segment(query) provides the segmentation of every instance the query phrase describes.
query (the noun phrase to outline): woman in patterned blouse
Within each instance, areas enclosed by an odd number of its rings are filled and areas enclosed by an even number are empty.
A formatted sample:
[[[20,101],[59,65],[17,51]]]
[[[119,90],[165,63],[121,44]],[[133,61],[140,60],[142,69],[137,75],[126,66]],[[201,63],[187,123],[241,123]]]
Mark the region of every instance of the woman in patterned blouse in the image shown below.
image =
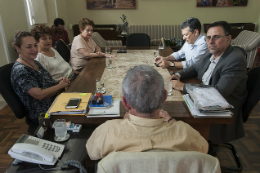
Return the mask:
[[[57,82],[53,80],[50,74],[42,67],[40,63],[34,60],[37,56],[38,53],[37,44],[34,38],[31,33],[24,31],[18,31],[15,35],[13,44],[15,48],[19,55],[19,57],[14,64],[11,74],[11,82],[14,89],[16,93],[19,97],[23,103],[29,115],[29,117],[34,123],[38,124],[38,118],[41,112],[46,112],[51,105],[55,98],[57,93],[62,89],[70,85],[70,83],[67,77],[62,78],[61,80]]]

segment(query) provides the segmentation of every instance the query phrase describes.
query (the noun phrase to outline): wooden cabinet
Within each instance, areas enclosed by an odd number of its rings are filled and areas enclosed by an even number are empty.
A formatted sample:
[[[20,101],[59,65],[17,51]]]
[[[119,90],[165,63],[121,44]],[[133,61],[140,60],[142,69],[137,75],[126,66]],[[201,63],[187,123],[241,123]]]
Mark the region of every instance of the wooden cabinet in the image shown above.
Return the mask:
[[[255,24],[253,23],[230,23],[231,27],[231,31],[232,39],[236,38],[239,34],[241,31],[245,30],[254,31],[255,29]],[[204,24],[204,32],[207,33],[207,29],[210,24]]]

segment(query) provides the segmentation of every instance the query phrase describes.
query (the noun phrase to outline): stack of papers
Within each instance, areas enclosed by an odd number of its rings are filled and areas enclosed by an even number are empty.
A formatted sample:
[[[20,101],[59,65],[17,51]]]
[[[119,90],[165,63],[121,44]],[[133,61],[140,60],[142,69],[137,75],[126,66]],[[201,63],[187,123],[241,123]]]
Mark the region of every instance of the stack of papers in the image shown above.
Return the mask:
[[[106,117],[119,117],[120,115],[120,99],[113,98],[112,100],[112,104],[110,106],[103,108],[105,107],[90,107],[90,109],[88,113],[87,118],[91,118]]]
[[[230,110],[213,111],[200,111],[195,105],[191,99],[189,95],[190,94],[185,94],[187,95],[183,95],[184,100],[188,107],[192,115],[197,118],[206,117],[210,117],[215,118],[220,117],[218,118],[228,117],[232,117],[232,112],[228,111]]]

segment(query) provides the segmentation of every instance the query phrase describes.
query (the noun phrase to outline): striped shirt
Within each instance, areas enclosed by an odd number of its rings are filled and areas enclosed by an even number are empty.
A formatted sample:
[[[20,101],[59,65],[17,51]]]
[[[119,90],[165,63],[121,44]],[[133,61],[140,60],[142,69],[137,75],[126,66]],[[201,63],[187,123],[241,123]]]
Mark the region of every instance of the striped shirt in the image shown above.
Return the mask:
[[[204,85],[209,85],[210,80],[213,72],[222,55],[223,53],[218,57],[218,58],[214,60],[214,55],[211,56],[210,60],[211,62],[207,70],[204,74],[202,78],[202,81]]]

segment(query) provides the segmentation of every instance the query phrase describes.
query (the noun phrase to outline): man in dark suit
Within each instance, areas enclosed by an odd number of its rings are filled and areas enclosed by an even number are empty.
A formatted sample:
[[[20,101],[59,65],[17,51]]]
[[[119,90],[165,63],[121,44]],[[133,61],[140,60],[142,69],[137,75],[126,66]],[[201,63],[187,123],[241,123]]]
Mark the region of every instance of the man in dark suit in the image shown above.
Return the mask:
[[[230,110],[234,113],[234,124],[215,124],[211,125],[209,137],[213,143],[223,143],[231,141],[239,138],[244,137],[244,133],[242,117],[242,106],[247,95],[247,88],[246,84],[247,78],[247,62],[245,57],[239,49],[235,48],[230,45],[231,39],[231,27],[228,23],[223,21],[212,23],[214,24],[210,25],[206,37],[208,48],[210,52],[206,54],[203,59],[192,66],[182,70],[176,73],[170,79],[178,79],[172,81],[174,88],[182,91],[187,94],[187,89],[188,87],[195,84],[185,84],[179,81],[182,79],[196,76],[202,81],[202,85],[210,85],[215,87],[230,104],[234,106],[234,108]]]

